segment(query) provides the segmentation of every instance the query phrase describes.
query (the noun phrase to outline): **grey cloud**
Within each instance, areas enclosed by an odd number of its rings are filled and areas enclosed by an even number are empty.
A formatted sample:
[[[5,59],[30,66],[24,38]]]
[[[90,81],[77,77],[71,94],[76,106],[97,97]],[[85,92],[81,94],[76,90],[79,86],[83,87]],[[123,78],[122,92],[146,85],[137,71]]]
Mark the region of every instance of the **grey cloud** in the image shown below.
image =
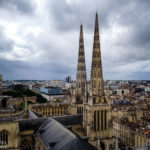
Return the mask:
[[[89,4],[89,1],[86,5],[86,2],[83,4],[81,0],[81,4],[78,5],[74,4],[73,5],[68,3],[64,0],[60,1],[58,0],[54,0],[56,1],[49,1],[47,7],[48,10],[51,10],[49,14],[50,18],[53,19],[54,25],[54,27],[58,29],[60,31],[64,32],[69,31],[78,30],[79,26],[81,23],[88,28],[88,30],[92,28],[94,24],[94,15],[96,11],[96,9],[95,8],[93,12],[93,6]],[[104,24],[104,21],[103,22]]]
[[[71,29],[77,28],[76,24],[79,23],[78,17],[77,16],[73,8],[72,9],[68,3],[64,0],[60,1],[58,0],[54,0],[56,1],[50,1],[46,2],[49,4],[45,7],[50,10],[49,17],[53,19],[54,23],[54,27],[58,28],[58,29],[63,31],[66,30],[64,31]]]
[[[135,63],[140,61],[149,60],[150,56],[150,27],[150,20],[149,16],[150,12],[149,8],[150,4],[150,0],[109,0],[105,1],[101,0],[93,0],[95,1],[88,0],[84,1],[82,0],[78,1],[73,4],[63,0],[47,0],[45,7],[43,9],[46,10],[38,13],[47,13],[41,16],[45,16],[42,21],[38,16],[29,16],[28,25],[32,24],[32,20],[39,23],[44,30],[44,34],[40,34],[36,37],[30,35],[23,37],[28,45],[20,45],[17,43],[14,44],[19,47],[24,47],[33,52],[39,51],[44,53],[33,63],[29,64],[26,62],[19,62],[15,61],[13,62],[2,60],[5,64],[0,64],[0,68],[7,78],[20,78],[23,76],[24,78],[49,79],[64,79],[65,76],[70,74],[75,77],[76,71],[77,61],[79,30],[79,26],[82,22],[84,28],[85,46],[85,51],[86,55],[88,76],[90,76],[91,59],[94,27],[95,13],[97,10],[99,17],[100,35],[103,39],[103,33],[112,28],[112,24],[115,23],[122,27],[127,27],[128,32],[121,34],[116,40],[110,39],[106,42],[109,46],[106,50],[101,39],[103,65],[104,75],[104,79],[148,79],[149,72],[145,72],[141,73],[139,69],[136,73],[131,70],[127,71],[131,73],[123,72],[118,73],[117,66],[122,66],[127,63]],[[34,13],[33,1],[19,0],[0,0],[0,8],[10,13],[29,14]],[[4,34],[0,32],[1,37],[0,42],[3,45],[2,49],[12,49],[14,41],[8,40]],[[24,22],[21,29],[23,33],[26,26],[26,22]],[[53,33],[49,33],[46,27],[49,27]],[[44,21],[49,13],[49,20]],[[16,18],[12,21],[20,21],[20,19]],[[89,41],[89,36],[91,37],[92,41]],[[65,41],[63,46],[62,38]],[[107,53],[103,53],[104,51],[108,51]]]
[[[6,51],[4,52],[9,51],[11,51],[12,50],[14,45],[14,41],[6,37],[4,33],[2,28],[0,26],[0,53]]]
[[[147,60],[150,58],[150,50],[149,52],[150,46],[150,16],[149,18],[150,11],[149,6],[150,8],[150,1],[148,0],[146,0],[142,1],[138,0],[136,1],[127,1],[123,3],[120,1],[122,4],[114,9],[112,13],[113,13],[112,16],[114,16],[113,20],[114,22],[119,24],[119,25],[127,28],[128,32],[121,34],[115,42],[113,43],[114,49],[116,49],[120,55],[118,59],[116,60],[121,61],[123,61],[125,63],[129,62],[133,62]]]
[[[119,17],[113,21],[115,21],[119,23],[119,24],[128,28],[128,33],[124,35],[122,35],[123,40],[120,40],[121,43],[128,44],[136,46],[142,46],[148,43],[149,43],[150,39],[150,11],[149,6],[150,8],[150,1],[148,0],[146,0],[142,1],[138,0],[136,1],[128,1],[124,7],[123,6],[121,10],[115,12],[115,16],[116,15]]]
[[[69,75],[70,73],[70,69],[72,69],[67,67],[63,64],[57,64],[57,63],[54,65],[50,63],[46,63],[39,65],[33,65],[26,63],[18,61],[9,61],[4,59],[0,59],[0,74],[3,74],[4,78],[4,80],[7,79],[11,80],[12,79],[42,79],[40,80],[48,79],[46,80],[55,79],[65,79],[66,75]],[[73,72],[74,74],[76,73],[74,72]]]
[[[131,43],[129,44],[134,44],[134,46],[139,46],[144,48],[147,44],[150,44],[150,23],[149,21],[149,25],[145,25],[137,26],[133,29],[133,34],[131,34],[131,37],[129,42]]]
[[[22,0],[0,0],[0,6],[1,10],[2,8],[6,10],[11,12],[15,12],[17,11],[23,14],[32,14],[34,11],[34,7],[32,3],[30,2],[32,1]]]
[[[108,28],[109,24],[109,20],[112,15],[120,14],[120,12],[123,8],[124,11],[126,7],[128,7],[130,1],[128,0],[122,0],[124,1],[116,0],[115,1],[109,0],[105,1],[101,0],[97,0],[93,1],[93,2],[89,0],[85,1],[82,0],[78,2],[74,4],[70,3],[66,3],[68,2],[64,0],[61,1],[57,0],[53,1],[48,1],[46,8],[50,11],[49,16],[50,14],[50,18],[52,18],[54,22],[54,26],[61,31],[77,30],[79,25],[82,23],[88,30],[92,30],[93,31],[95,16],[96,11],[97,11],[99,15],[100,25],[101,28]]]

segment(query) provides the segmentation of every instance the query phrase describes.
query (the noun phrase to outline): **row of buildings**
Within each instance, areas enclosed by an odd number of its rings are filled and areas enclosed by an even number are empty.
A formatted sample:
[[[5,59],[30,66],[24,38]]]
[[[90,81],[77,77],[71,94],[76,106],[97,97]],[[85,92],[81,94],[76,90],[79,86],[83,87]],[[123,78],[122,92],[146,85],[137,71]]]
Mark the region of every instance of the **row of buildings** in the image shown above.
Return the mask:
[[[127,147],[131,149],[139,150],[141,149],[145,150],[149,148],[150,144],[150,128],[145,125],[140,124],[140,120],[137,121],[139,122],[132,122],[130,121],[126,118],[114,118],[113,123],[113,134],[117,139],[118,140]]]

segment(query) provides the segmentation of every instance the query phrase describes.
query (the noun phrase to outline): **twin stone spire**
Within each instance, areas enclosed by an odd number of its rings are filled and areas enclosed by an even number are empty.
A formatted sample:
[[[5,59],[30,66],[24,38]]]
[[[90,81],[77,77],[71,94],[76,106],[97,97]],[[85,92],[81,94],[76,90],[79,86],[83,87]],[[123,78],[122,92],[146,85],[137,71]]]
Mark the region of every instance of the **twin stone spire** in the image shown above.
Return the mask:
[[[79,46],[78,61],[77,69],[76,84],[76,89],[77,101],[82,101],[81,99],[81,95],[82,96],[86,94],[86,71],[85,58],[84,47],[83,32],[83,28],[81,24],[80,27],[80,31]]]
[[[100,47],[99,31],[98,18],[98,14],[96,13],[95,23],[94,36],[93,50],[92,57],[91,73],[90,82],[89,98],[90,97],[88,104],[95,104],[106,103],[106,101],[104,95],[104,86],[102,68],[101,54]],[[80,33],[79,44],[78,63],[77,67],[76,86],[76,102],[79,103],[83,102],[83,98],[82,97],[87,95],[87,85],[86,70],[85,59],[84,46],[83,31],[83,27],[84,26],[80,25]]]

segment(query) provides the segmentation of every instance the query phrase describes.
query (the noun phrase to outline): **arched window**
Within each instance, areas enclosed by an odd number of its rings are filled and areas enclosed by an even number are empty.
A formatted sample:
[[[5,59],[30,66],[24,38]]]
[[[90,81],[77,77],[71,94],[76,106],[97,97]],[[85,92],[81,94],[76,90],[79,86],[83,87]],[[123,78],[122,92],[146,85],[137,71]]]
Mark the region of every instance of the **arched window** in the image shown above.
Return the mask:
[[[5,130],[4,130],[0,132],[0,145],[8,145],[8,132]]]

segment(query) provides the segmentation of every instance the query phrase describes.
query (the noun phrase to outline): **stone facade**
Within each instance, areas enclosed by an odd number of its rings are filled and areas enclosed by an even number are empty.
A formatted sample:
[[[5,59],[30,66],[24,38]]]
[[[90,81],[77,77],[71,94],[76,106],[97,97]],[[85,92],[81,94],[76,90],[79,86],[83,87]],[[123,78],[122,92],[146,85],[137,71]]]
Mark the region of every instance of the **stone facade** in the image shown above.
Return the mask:
[[[139,150],[137,149],[142,149],[146,150],[150,144],[150,129],[140,128],[140,123],[136,122],[131,122],[126,118],[114,118],[113,123],[113,136],[115,136],[122,144],[126,145],[126,147],[133,149]]]
[[[83,114],[83,104],[74,104],[70,106],[69,107],[69,113],[72,114]]]
[[[121,118],[125,117],[126,118],[131,122],[135,122],[139,120],[141,120],[141,118],[143,115],[143,110],[139,109],[135,110],[130,110],[126,109],[128,110],[125,109],[121,110],[113,109],[112,112],[112,117],[117,117]]]
[[[7,100],[7,105],[10,104],[11,104],[16,108],[20,108],[21,104],[24,104],[24,98],[23,97],[20,97],[16,98],[11,98]]]
[[[18,121],[14,121],[16,120],[12,121],[6,121],[0,122],[0,137],[1,135],[0,140],[1,140],[0,143],[0,149],[6,149],[15,150],[19,148],[19,128]]]
[[[29,110],[31,110],[40,114],[48,117],[57,116],[68,115],[70,110],[69,108],[69,104],[61,104],[57,103],[59,104],[56,104],[52,103],[54,104],[48,103],[46,104],[37,104],[31,105],[29,106]]]
[[[133,139],[134,147],[133,145],[134,149],[148,149],[148,147],[150,144],[150,137],[145,134],[141,134],[140,132],[133,132]]]

